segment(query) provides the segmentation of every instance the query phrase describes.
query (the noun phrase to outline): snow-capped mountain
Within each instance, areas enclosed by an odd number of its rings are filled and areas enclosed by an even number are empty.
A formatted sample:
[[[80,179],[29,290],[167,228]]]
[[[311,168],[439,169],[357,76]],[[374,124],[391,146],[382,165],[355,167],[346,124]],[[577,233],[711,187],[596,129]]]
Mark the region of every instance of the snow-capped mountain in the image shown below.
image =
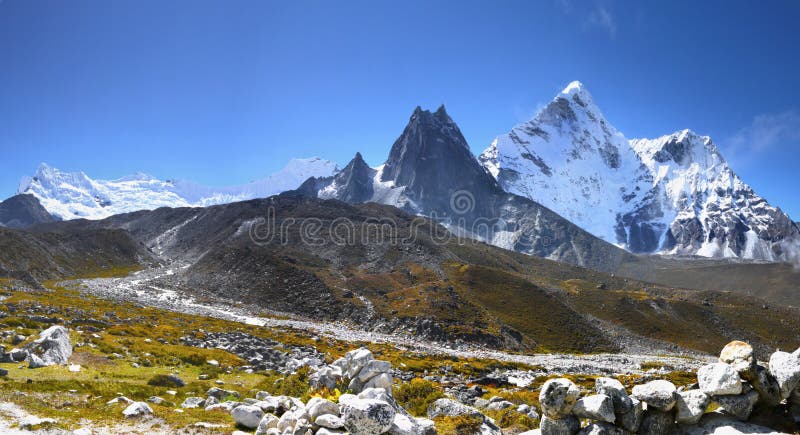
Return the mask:
[[[634,252],[692,254],[710,257],[735,257],[775,261],[789,258],[785,241],[800,238],[800,231],[787,215],[761,198],[732,171],[710,138],[686,130],[655,139],[628,140],[607,121],[584,86],[573,81],[531,120],[515,127],[507,134],[499,136],[480,156],[481,163],[498,181],[503,189],[535,200],[568,218],[591,233]]]
[[[337,165],[330,161],[316,157],[305,159],[293,159],[281,170],[267,177],[243,185],[214,188],[183,180],[160,180],[147,174],[139,173],[115,180],[94,180],[82,172],[64,172],[42,163],[33,177],[23,177],[18,188],[18,194],[30,194],[36,197],[45,209],[55,217],[66,220],[79,218],[100,219],[117,214],[141,210],[149,210],[161,207],[184,207],[213,205],[269,196],[298,187],[307,178],[317,176],[330,176],[338,171]]]
[[[353,203],[374,202],[395,206],[414,214],[430,217],[444,225],[454,233],[507,249],[607,271],[615,270],[619,263],[629,256],[625,251],[599,239],[550,210],[527,198],[503,191],[497,181],[487,173],[472,153],[458,127],[442,106],[434,112],[416,108],[403,132],[393,145],[385,163],[375,168],[369,167],[359,154],[336,176],[310,179],[295,192],[302,195],[327,199],[336,199]]]

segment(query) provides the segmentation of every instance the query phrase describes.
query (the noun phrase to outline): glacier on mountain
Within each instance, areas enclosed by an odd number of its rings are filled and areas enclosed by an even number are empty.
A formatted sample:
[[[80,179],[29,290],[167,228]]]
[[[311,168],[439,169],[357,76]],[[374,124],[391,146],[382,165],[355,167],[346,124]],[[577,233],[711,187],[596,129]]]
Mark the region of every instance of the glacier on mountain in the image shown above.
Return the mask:
[[[184,180],[160,180],[148,174],[138,173],[114,180],[94,180],[82,172],[65,172],[42,163],[33,177],[23,177],[18,188],[18,193],[33,194],[52,215],[65,220],[81,218],[90,219],[102,219],[116,214],[167,207],[200,207],[271,196],[297,187],[310,177],[329,176],[337,172],[339,168],[335,163],[316,157],[304,159],[293,159],[281,170],[264,178],[241,185],[215,188]]]
[[[654,139],[627,139],[607,121],[584,86],[579,82],[572,82],[531,120],[516,126],[508,133],[497,137],[479,158],[486,170],[497,179],[503,189],[532,199],[566,217],[596,236],[636,253],[659,253],[755,259],[773,261],[790,259],[793,243],[784,242],[800,239],[800,231],[787,215],[759,196],[734,173],[710,138],[685,130]]]

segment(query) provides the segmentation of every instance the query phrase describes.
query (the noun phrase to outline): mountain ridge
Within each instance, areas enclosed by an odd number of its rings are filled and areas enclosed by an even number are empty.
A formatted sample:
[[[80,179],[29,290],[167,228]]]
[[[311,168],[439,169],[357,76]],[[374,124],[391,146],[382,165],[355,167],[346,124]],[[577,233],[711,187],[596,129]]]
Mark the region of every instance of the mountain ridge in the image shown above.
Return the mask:
[[[112,180],[94,180],[82,172],[65,172],[42,163],[32,177],[22,177],[17,193],[34,195],[51,214],[61,219],[102,219],[116,214],[168,206],[174,207],[205,206],[270,196],[297,187],[309,177],[332,174],[340,170],[335,163],[316,157],[302,159],[291,159],[285,167],[272,175],[240,185],[215,188],[201,185],[187,180],[160,180],[151,175],[140,172]]]

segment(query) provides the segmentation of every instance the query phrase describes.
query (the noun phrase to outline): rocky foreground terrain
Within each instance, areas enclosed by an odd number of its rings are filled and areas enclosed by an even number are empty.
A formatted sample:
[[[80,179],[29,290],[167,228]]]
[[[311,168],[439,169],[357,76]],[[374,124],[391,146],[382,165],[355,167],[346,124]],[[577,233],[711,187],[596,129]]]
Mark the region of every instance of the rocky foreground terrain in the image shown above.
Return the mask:
[[[521,355],[460,345],[421,342],[400,334],[376,334],[349,328],[346,323],[325,323],[248,310],[247,305],[221,307],[212,299],[200,300],[149,284],[113,293],[108,290],[131,281],[131,277],[44,283],[44,289],[30,288],[24,281],[0,279],[0,325],[4,347],[0,361],[0,432],[5,433],[164,433],[353,434],[624,434],[797,433],[800,398],[800,351],[761,354],[746,342],[729,342],[718,357],[697,353],[671,354],[543,354]]]

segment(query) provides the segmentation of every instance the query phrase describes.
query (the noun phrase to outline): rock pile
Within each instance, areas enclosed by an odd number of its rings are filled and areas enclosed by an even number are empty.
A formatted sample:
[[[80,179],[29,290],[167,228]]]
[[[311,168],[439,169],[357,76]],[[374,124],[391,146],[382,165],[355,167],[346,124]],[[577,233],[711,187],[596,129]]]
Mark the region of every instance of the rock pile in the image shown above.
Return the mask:
[[[316,367],[323,364],[324,356],[312,348],[295,347],[283,352],[277,348],[284,345],[275,341],[258,337],[241,332],[206,332],[199,336],[193,335],[180,337],[183,344],[200,348],[222,349],[238,356],[247,361],[251,368],[255,370],[273,370],[285,373],[290,373],[304,366]]]
[[[677,388],[670,381],[658,380],[634,386],[630,396],[619,381],[609,378],[600,378],[596,380],[594,393],[581,398],[579,389],[571,380],[563,378],[549,380],[542,386],[539,397],[542,409],[540,429],[525,433],[548,435],[609,434],[635,433],[653,435],[683,433],[690,434],[725,433],[729,434],[748,433],[776,433],[753,423],[753,421],[770,423],[774,415],[793,415],[795,423],[800,423],[800,349],[792,353],[778,351],[771,355],[767,367],[758,363],[749,344],[735,340],[724,347],[718,362],[702,366],[697,373],[697,383],[687,388]],[[590,422],[581,429],[581,420]],[[784,408],[775,414],[775,406]]]
[[[367,388],[357,395],[347,394],[341,395],[337,403],[321,397],[313,397],[306,404],[296,398],[284,396],[272,396],[265,392],[259,392],[256,399],[245,399],[241,402],[228,402],[211,405],[205,408],[209,411],[220,409],[228,410],[238,426],[255,430],[256,435],[312,434],[323,435],[343,434],[348,433],[352,435],[432,435],[436,433],[433,422],[427,419],[416,418],[400,407],[387,391],[381,388]]]
[[[374,359],[373,354],[367,349],[361,348],[349,352],[331,364],[317,369],[310,378],[311,386],[317,389],[325,388],[331,391],[343,384],[347,390],[357,393],[369,388],[382,388],[391,393],[393,378],[390,372],[392,368],[391,363]]]

